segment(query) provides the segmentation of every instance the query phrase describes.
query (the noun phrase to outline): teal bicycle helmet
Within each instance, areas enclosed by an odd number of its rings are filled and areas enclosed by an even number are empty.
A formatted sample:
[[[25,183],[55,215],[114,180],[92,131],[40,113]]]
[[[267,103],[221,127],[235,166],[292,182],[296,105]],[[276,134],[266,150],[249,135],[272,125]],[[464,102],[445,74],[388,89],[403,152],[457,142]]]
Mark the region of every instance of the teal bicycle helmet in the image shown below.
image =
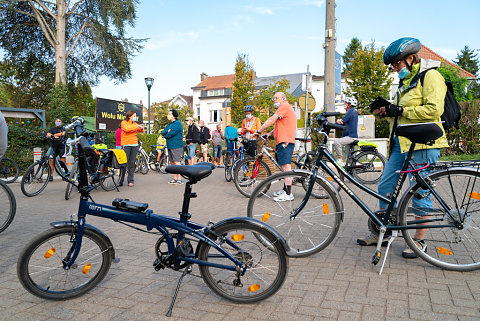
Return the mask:
[[[403,59],[409,55],[418,53],[421,48],[421,44],[419,40],[415,38],[405,37],[397,40],[391,43],[386,49],[383,55],[383,61],[385,65],[389,65],[395,62],[399,61]]]

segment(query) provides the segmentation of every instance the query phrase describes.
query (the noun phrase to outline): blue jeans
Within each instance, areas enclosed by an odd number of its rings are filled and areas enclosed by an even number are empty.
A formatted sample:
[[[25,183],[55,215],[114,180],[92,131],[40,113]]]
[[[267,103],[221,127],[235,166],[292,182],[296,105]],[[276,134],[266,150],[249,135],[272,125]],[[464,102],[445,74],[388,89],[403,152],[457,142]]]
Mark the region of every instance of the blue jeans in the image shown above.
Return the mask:
[[[219,159],[222,155],[222,145],[217,145],[213,147],[213,157],[219,157]]]
[[[198,144],[194,143],[192,144],[188,144],[187,147],[187,155],[188,159],[190,159],[194,158],[196,149],[196,145]]]
[[[389,158],[386,163],[378,188],[378,193],[384,196],[390,193],[392,195],[399,176],[396,171],[401,169],[407,155],[407,153],[401,153],[398,137],[395,137],[395,144]],[[433,149],[415,150],[412,157],[415,163],[429,163],[431,164],[436,163],[440,155],[440,149],[437,148]],[[429,196],[419,200],[413,197],[413,207],[432,207],[431,197]],[[379,209],[386,209],[387,205],[384,201],[379,201]],[[413,176],[409,173],[409,179],[412,180]],[[419,190],[420,193],[425,190]]]

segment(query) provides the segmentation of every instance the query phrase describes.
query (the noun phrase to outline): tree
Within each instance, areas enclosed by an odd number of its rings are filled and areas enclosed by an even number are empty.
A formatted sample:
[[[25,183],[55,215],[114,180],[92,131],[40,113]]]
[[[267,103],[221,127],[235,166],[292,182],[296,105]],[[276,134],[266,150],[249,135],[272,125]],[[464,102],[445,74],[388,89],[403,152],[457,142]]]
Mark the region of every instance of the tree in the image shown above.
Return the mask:
[[[472,95],[467,91],[467,87],[469,80],[465,78],[458,76],[458,71],[456,68],[449,66],[445,64],[444,66],[438,68],[437,70],[441,73],[445,80],[451,82],[454,90],[455,98],[459,101],[466,101],[470,100]]]
[[[453,60],[454,63],[463,69],[475,75],[477,75],[477,74],[479,70],[479,64],[478,57],[474,50],[469,48],[466,44],[465,47],[461,50],[459,54],[457,54],[456,60]]]
[[[252,104],[252,100],[255,88],[254,82],[255,74],[252,64],[248,61],[248,55],[241,53],[239,53],[236,60],[235,69],[235,81],[233,82],[231,106],[231,120],[234,125],[239,125],[244,117],[243,109],[245,105]]]
[[[127,38],[125,29],[126,25],[134,26],[136,0],[58,0],[54,1],[46,0],[13,0],[0,2],[0,47],[6,51],[7,59],[14,62],[21,61],[32,55],[36,56],[42,63],[55,65],[55,86],[61,83],[67,84],[67,65],[68,67],[68,78],[77,82],[84,81],[91,83],[97,82],[99,76],[106,76],[123,82],[131,76],[130,60],[135,52],[139,51],[143,40]]]
[[[275,110],[272,99],[276,92],[283,92],[286,94],[288,102],[293,105],[296,102],[298,102],[298,97],[291,95],[287,91],[290,86],[290,81],[284,78],[273,82],[269,85],[260,89],[261,90],[256,91],[253,100],[253,104],[255,107],[255,115],[261,119],[262,123],[272,115],[274,114]]]
[[[160,130],[162,130],[166,127],[169,122],[167,118],[168,112],[169,110],[173,109],[177,110],[178,114],[178,119],[182,124],[185,132],[187,130],[186,117],[193,117],[192,111],[191,111],[189,106],[170,105],[166,104],[160,104],[158,103],[151,106],[155,113],[154,123],[152,132],[155,134]]]
[[[345,93],[348,96],[352,96],[356,98],[358,102],[358,109],[365,110],[371,101],[372,101],[378,96],[388,99],[389,97],[389,92],[392,81],[388,67],[383,64],[383,57],[384,47],[380,50],[376,50],[373,43],[358,48],[354,56],[351,69],[347,75],[347,89]]]
[[[343,57],[343,61],[344,63],[343,68],[343,72],[347,72],[351,70],[352,68],[352,61],[355,55],[356,51],[360,48],[361,48],[361,42],[358,38],[354,37],[349,44],[345,49]]]

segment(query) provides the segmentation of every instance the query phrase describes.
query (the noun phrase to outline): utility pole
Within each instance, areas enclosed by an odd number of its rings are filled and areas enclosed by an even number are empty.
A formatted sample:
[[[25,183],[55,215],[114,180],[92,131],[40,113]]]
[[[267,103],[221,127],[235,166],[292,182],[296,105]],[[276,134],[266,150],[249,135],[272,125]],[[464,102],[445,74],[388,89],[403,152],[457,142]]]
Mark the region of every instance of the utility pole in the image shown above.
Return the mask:
[[[325,50],[325,66],[324,71],[325,75],[324,82],[324,111],[331,112],[335,111],[335,0],[326,0],[326,17],[325,38],[325,42],[323,46]]]

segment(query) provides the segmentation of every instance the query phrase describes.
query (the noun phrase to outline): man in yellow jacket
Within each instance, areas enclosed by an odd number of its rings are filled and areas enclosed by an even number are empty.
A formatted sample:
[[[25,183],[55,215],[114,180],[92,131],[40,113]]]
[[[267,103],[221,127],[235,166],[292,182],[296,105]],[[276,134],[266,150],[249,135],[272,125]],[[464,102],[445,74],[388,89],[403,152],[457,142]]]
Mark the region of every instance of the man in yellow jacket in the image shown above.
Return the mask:
[[[398,73],[400,84],[393,104],[379,108],[375,112],[378,116],[387,117],[390,124],[390,153],[378,187],[378,192],[385,196],[393,192],[399,176],[397,171],[401,169],[411,143],[407,138],[395,136],[394,131],[398,125],[429,122],[438,122],[443,131],[440,118],[444,111],[444,101],[447,88],[443,77],[437,70],[430,70],[426,73],[423,83],[415,75],[427,69],[424,61],[419,59],[417,54],[421,47],[419,39],[405,37],[395,41],[388,46],[384,53],[383,59],[385,64],[390,66],[393,71]],[[432,145],[417,144],[413,156],[414,163],[436,163],[440,155],[441,148],[448,147],[445,133]],[[424,240],[426,229],[417,229],[414,238],[417,247],[426,252],[427,245]],[[429,195],[420,199],[413,198],[414,207],[431,208],[433,204]],[[359,244],[364,246],[377,245],[378,237],[373,234],[366,238],[356,240]],[[415,258],[418,256],[408,247],[402,253],[403,258]],[[387,207],[381,200],[379,206],[381,211]],[[383,239],[388,242],[388,237]]]

